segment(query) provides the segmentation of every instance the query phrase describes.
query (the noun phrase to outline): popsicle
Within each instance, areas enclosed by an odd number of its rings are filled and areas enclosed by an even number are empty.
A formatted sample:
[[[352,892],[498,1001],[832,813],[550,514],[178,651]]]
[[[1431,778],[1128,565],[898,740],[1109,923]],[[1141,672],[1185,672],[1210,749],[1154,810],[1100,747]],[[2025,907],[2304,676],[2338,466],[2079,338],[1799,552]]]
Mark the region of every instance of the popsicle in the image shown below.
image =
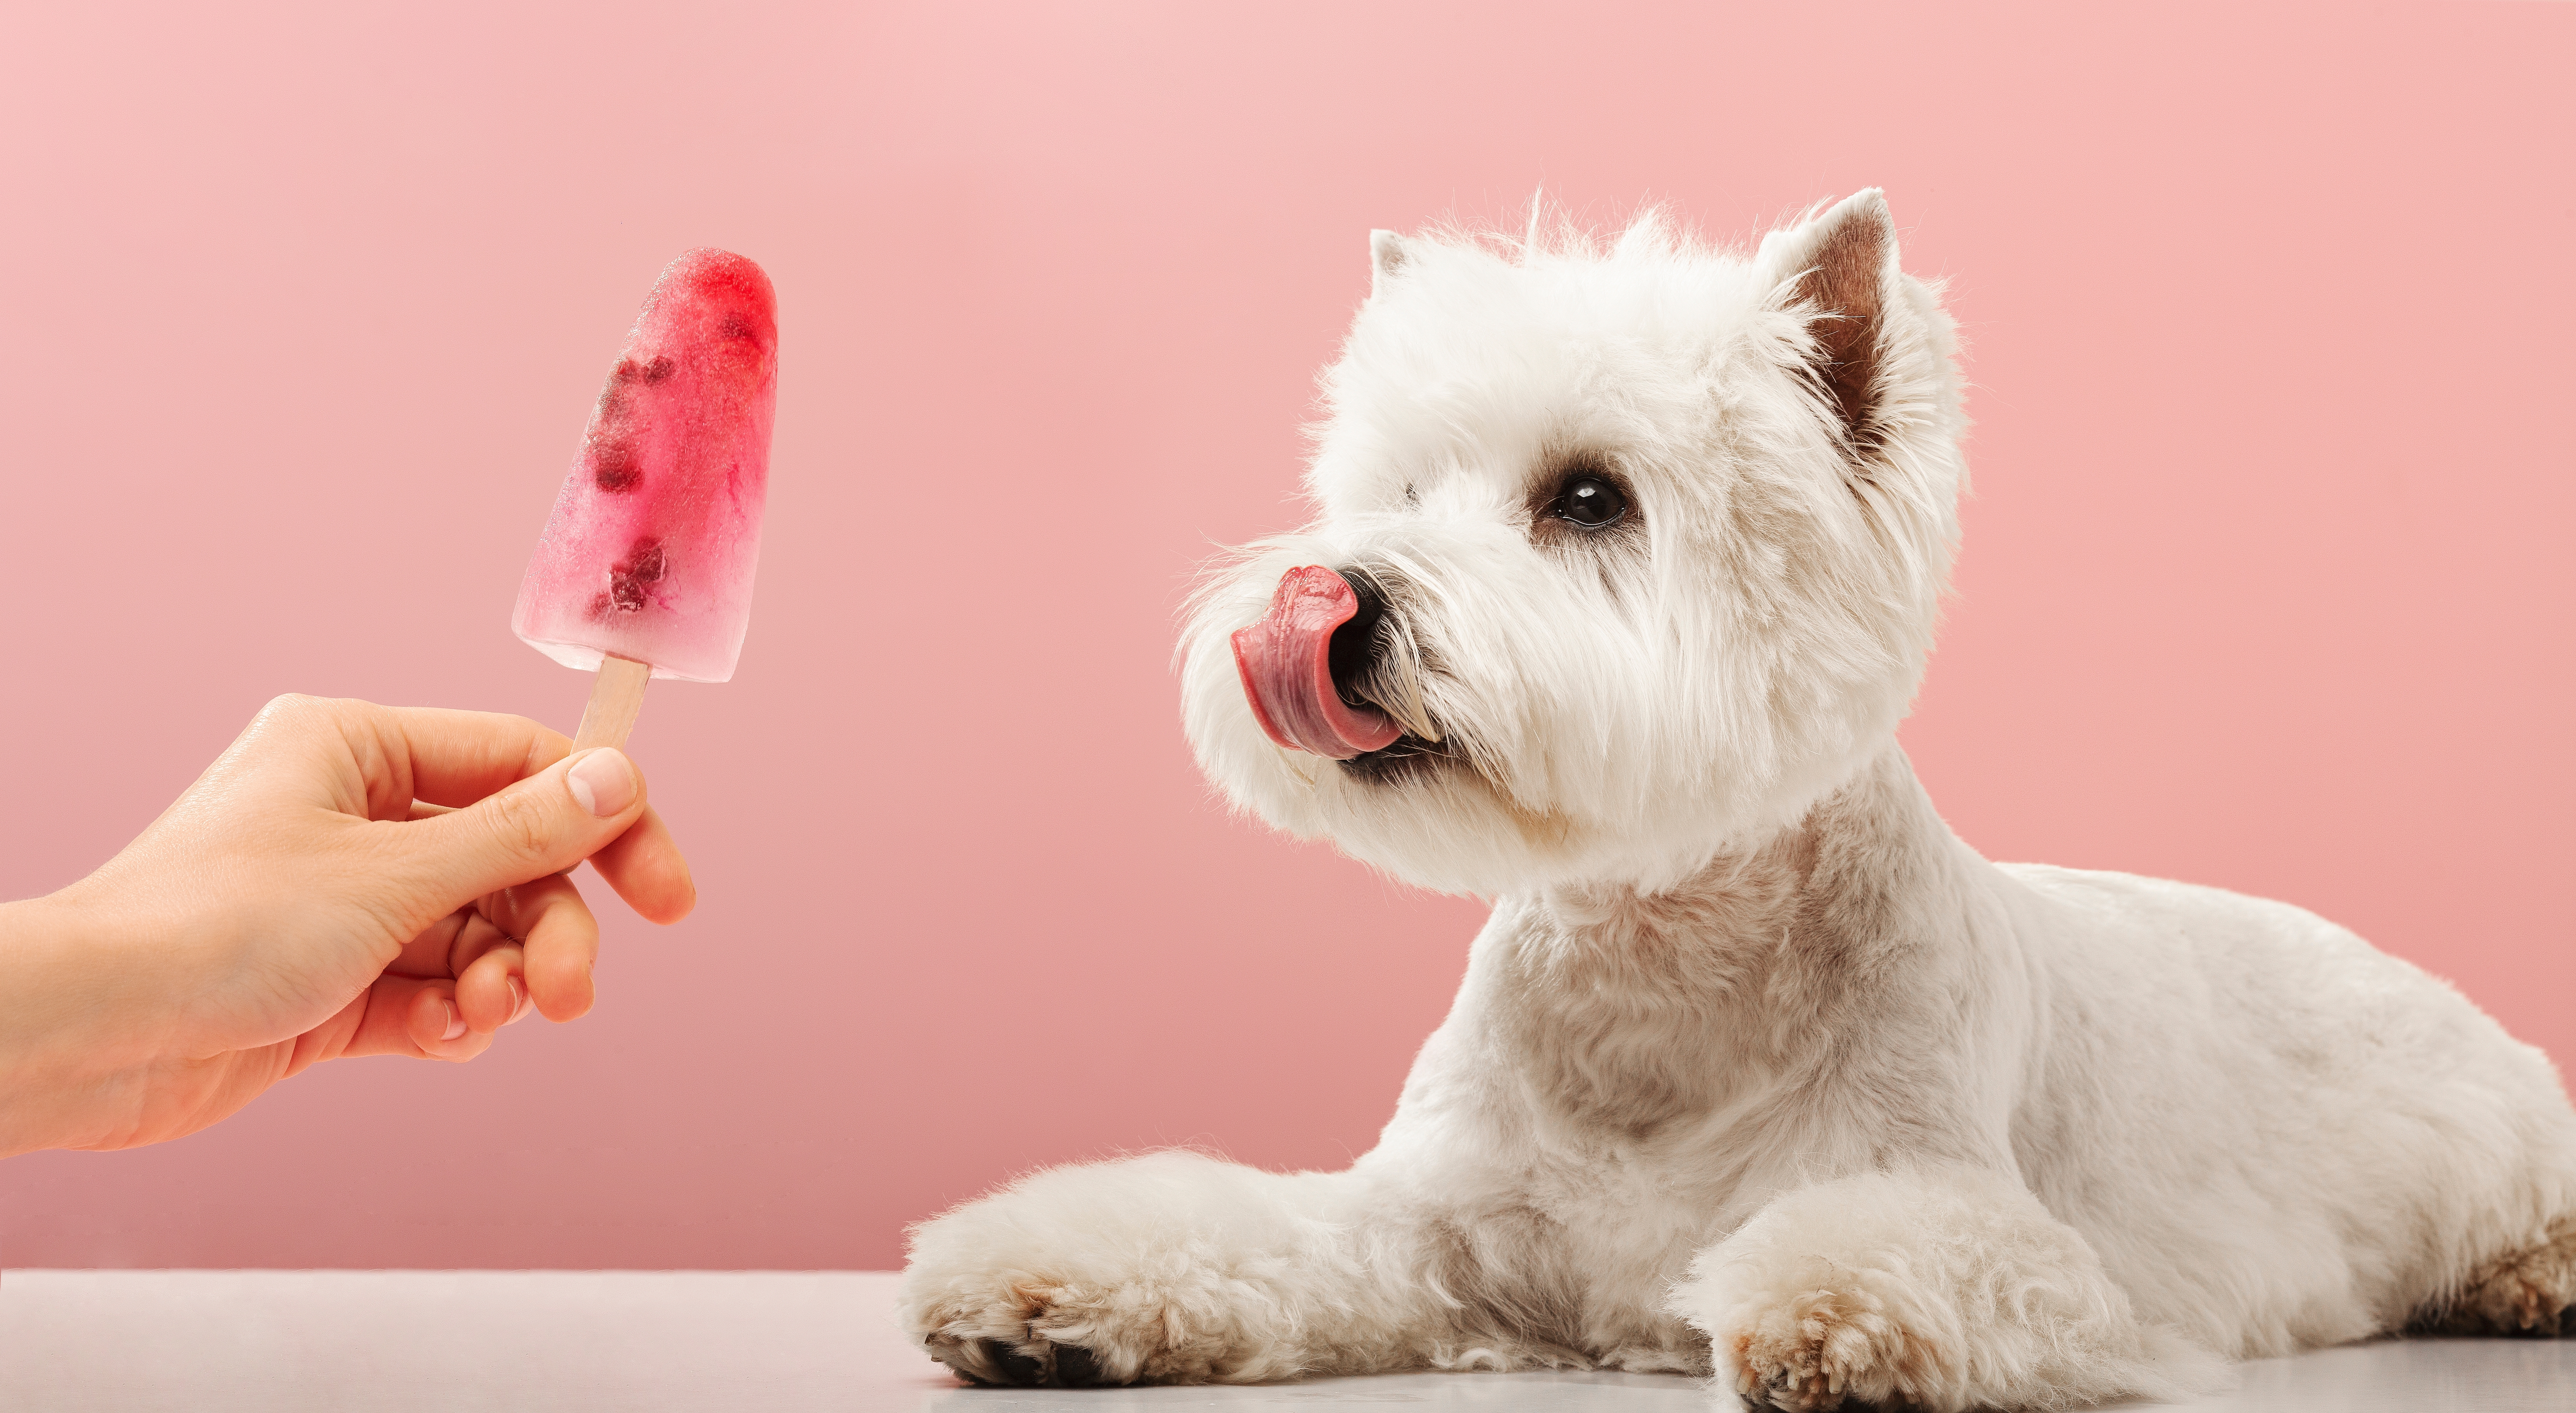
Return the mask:
[[[597,401],[583,441],[528,566],[511,623],[518,637],[566,666],[598,672],[575,746],[623,745],[651,676],[720,683],[731,678],[747,627],[761,531],[776,390],[775,302],[770,280],[755,262],[725,251],[705,247],[684,252],[664,269],[647,298]]]

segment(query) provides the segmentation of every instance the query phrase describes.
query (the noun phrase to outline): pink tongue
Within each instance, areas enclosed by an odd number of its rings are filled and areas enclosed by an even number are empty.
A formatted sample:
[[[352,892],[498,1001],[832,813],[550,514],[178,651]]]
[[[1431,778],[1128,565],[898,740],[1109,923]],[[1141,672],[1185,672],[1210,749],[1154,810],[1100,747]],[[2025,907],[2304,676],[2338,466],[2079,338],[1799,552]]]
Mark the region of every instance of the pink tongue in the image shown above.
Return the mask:
[[[1262,728],[1277,745],[1342,760],[1393,744],[1403,733],[1387,716],[1371,708],[1353,708],[1341,700],[1330,675],[1329,646],[1334,631],[1358,612],[1356,596],[1341,575],[1320,565],[1294,568],[1284,576],[1262,621],[1233,633],[1231,640],[1245,693]]]

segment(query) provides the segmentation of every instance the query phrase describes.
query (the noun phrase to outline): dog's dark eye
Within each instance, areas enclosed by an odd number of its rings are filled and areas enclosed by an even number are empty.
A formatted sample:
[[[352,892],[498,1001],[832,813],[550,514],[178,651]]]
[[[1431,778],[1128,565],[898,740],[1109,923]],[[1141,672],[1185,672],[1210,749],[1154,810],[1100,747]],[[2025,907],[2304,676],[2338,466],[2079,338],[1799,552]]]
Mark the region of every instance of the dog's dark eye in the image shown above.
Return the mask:
[[[1604,528],[1624,518],[1628,508],[1627,499],[1617,487],[1599,477],[1581,476],[1568,482],[1558,497],[1554,512],[1562,518],[1589,529]]]

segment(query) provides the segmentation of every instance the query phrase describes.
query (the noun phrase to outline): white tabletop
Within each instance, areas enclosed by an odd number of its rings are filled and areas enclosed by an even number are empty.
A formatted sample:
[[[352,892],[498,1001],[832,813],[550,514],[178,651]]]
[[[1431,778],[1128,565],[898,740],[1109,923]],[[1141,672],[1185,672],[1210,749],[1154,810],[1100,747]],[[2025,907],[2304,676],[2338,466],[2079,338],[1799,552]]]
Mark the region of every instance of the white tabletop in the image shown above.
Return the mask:
[[[123,1413],[407,1413],[411,1410],[895,1410],[943,1413],[1082,1413],[1382,1405],[1508,1413],[1693,1413],[1707,1406],[1693,1380],[1635,1375],[1417,1374],[1252,1388],[1013,1390],[963,1388],[905,1342],[888,1318],[894,1276],[885,1273],[721,1272],[9,1271],[0,1272],[0,1408],[13,1413],[107,1410]],[[2245,1366],[2240,1390],[2192,1407],[2235,1412],[2565,1413],[2576,1406],[2576,1341],[2386,1341]]]

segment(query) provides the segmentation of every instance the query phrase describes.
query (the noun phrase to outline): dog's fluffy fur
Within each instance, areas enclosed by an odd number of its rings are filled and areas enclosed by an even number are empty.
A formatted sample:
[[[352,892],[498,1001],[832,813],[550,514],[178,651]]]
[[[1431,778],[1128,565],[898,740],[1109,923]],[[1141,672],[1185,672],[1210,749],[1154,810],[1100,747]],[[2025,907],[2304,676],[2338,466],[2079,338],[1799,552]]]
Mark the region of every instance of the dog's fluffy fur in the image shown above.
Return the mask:
[[[2552,1067],[2444,984],[2301,909],[2172,882],[1984,861],[1944,827],[1893,739],[1928,652],[1956,538],[1964,424],[1951,329],[1934,288],[1901,272],[1886,206],[1873,190],[1765,239],[1750,259],[1701,248],[1650,216],[1602,248],[1579,237],[1374,236],[1374,287],[1324,385],[1329,411],[1309,479],[1321,513],[1305,532],[1251,547],[1201,595],[1184,641],[1187,731],[1209,775],[1261,817],[1424,885],[1496,898],[1452,1013],[1423,1049],[1379,1146],[1346,1173],[1275,1175],[1180,1152],[1040,1173],[917,1228],[901,1315],[934,1355],[972,1379],[999,1382],[1249,1381],[1402,1368],[1601,1367],[1712,1373],[1719,1403],[2044,1408],[2206,1386],[2219,1363],[2410,1327],[2552,1332],[2576,1295],[2576,1123]],[[1409,728],[1398,745],[1344,762],[1279,748],[1256,723],[1226,644],[1296,564],[1331,566],[1384,602],[1354,694]],[[1584,474],[1624,491],[1627,518],[1592,530],[1553,513],[1559,489]]]

